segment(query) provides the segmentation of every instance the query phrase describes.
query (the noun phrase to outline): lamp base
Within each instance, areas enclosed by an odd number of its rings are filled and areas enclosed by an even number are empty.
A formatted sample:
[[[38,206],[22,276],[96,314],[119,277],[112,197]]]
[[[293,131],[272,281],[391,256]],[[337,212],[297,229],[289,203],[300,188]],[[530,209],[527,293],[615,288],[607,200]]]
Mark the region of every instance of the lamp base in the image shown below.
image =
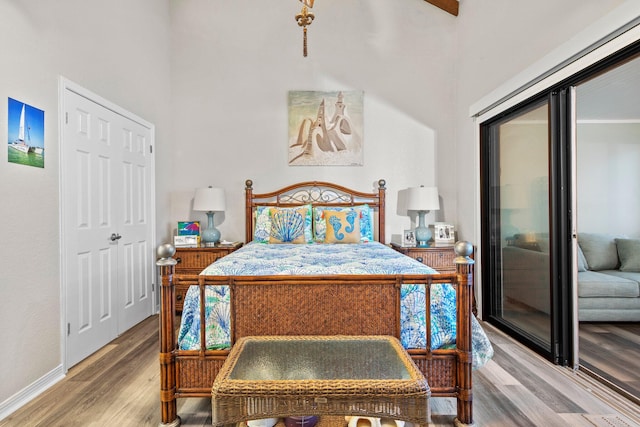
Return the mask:
[[[426,211],[418,211],[419,219],[419,224],[417,228],[416,226],[415,232],[415,236],[417,244],[417,247],[429,247],[428,243],[432,236],[430,229],[425,225],[425,217]]]
[[[428,227],[423,227],[425,228],[418,227],[415,231],[415,235],[416,239],[417,247],[429,247],[429,242],[432,238],[432,234]]]
[[[214,212],[207,212],[208,220],[208,227],[202,230],[201,235],[201,245],[205,247],[212,247],[216,245],[220,240],[220,232],[216,229],[214,225],[213,218]]]
[[[212,247],[216,245],[220,240],[220,233],[217,229],[213,228],[208,228],[201,231],[201,242],[202,246],[208,247]]]

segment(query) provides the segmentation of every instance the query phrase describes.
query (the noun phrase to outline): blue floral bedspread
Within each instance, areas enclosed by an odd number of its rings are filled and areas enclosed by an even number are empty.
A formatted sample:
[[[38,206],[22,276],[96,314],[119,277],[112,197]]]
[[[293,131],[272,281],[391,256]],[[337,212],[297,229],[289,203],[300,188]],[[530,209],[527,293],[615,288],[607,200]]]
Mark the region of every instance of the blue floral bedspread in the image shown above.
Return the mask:
[[[358,244],[276,244],[250,243],[208,266],[201,274],[218,276],[284,275],[368,274],[435,274],[435,270],[378,242],[369,242]],[[450,284],[432,284],[431,289],[431,349],[455,348],[456,324],[456,292]],[[426,334],[425,285],[407,284],[401,287],[401,342],[406,349],[426,348]],[[228,286],[207,286],[205,290],[206,306],[206,340],[208,349],[226,349],[230,347],[230,294]],[[188,291],[184,301],[181,324],[178,336],[178,347],[183,350],[198,349],[200,338],[199,290],[193,285]],[[477,369],[493,357],[493,348],[476,318],[472,315],[473,367]]]

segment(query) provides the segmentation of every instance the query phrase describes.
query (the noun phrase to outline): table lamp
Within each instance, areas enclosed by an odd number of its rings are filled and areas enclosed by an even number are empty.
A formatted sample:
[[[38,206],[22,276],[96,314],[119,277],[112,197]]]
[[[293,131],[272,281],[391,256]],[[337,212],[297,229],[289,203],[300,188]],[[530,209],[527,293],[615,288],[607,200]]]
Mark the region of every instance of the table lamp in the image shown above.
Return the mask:
[[[425,224],[425,216],[428,211],[439,209],[439,200],[437,187],[427,187],[421,186],[408,189],[407,200],[407,210],[412,211],[418,211],[419,223],[415,230],[415,236],[418,247],[428,247],[428,242],[431,238],[432,234],[428,227]]]
[[[215,211],[223,211],[226,209],[225,196],[224,190],[219,188],[214,188],[210,186],[207,188],[202,188],[196,189],[194,198],[193,211],[206,211],[208,218],[208,223],[207,227],[201,231],[201,241],[203,246],[213,246],[220,241],[220,232],[215,227],[213,217]]]

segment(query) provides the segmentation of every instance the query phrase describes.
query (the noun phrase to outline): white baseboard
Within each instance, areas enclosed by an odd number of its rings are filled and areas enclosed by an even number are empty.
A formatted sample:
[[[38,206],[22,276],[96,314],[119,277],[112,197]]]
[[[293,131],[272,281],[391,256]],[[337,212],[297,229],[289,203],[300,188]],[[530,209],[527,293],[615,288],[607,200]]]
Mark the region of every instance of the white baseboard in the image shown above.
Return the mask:
[[[65,377],[64,371],[61,364],[54,369],[3,402],[0,403],[0,420],[2,420],[10,415],[17,410]]]

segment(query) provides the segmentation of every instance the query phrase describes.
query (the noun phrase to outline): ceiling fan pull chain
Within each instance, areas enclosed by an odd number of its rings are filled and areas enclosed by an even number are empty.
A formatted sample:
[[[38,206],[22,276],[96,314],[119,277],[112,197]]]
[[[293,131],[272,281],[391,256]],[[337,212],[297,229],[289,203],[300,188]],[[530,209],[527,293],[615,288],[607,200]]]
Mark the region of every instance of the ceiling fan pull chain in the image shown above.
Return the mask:
[[[301,12],[295,17],[299,26],[303,28],[303,53],[304,57],[307,57],[307,26],[311,24],[315,17],[313,13],[308,11],[306,4],[302,8]]]
[[[307,57],[307,30],[306,25],[303,29],[303,56],[306,57]]]

